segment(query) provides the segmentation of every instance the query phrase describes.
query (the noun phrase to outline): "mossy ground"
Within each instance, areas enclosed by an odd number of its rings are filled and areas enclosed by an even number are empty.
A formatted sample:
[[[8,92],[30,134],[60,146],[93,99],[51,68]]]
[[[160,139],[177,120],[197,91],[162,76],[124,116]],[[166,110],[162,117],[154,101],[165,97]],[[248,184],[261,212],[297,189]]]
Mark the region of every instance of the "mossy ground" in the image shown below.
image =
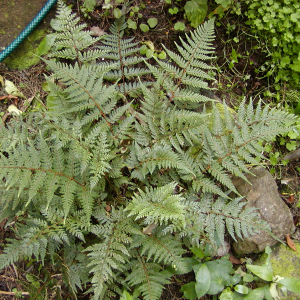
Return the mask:
[[[28,69],[35,64],[39,62],[40,58],[36,55],[36,49],[38,46],[41,40],[45,35],[45,30],[41,29],[35,29],[25,40],[9,57],[4,60],[4,62],[10,69],[14,69],[23,70]]]
[[[300,244],[296,242],[295,246],[298,252],[298,253],[293,250],[287,246],[282,244],[278,244],[272,247],[272,251],[270,260],[272,267],[274,276],[278,275],[285,278],[300,278]],[[300,295],[290,293],[286,296],[287,297],[283,296],[279,299],[284,300],[300,300]],[[260,265],[265,263],[268,254],[264,253],[255,263]]]

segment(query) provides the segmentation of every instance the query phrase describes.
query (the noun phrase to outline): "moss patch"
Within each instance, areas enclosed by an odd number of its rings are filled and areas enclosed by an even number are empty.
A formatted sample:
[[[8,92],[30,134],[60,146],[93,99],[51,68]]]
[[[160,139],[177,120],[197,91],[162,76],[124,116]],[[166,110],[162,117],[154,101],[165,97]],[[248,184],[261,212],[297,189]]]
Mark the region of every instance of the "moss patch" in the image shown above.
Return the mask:
[[[273,247],[271,247],[272,251],[270,261],[272,266],[273,272],[273,276],[278,275],[282,277],[291,277],[295,278],[300,279],[300,244],[295,244],[296,250],[297,248],[298,254],[287,246],[280,244],[278,244]],[[300,296],[293,293],[289,293],[287,297],[283,296],[279,299],[286,300],[300,300]],[[267,257],[267,253],[263,253],[259,259],[255,261],[255,265],[256,264],[262,265],[261,264],[265,263]]]
[[[9,68],[22,70],[30,68],[33,65],[39,62],[39,58],[36,54],[36,50],[41,40],[45,35],[45,30],[37,29],[36,28],[23,42],[9,57],[4,60],[4,62]]]

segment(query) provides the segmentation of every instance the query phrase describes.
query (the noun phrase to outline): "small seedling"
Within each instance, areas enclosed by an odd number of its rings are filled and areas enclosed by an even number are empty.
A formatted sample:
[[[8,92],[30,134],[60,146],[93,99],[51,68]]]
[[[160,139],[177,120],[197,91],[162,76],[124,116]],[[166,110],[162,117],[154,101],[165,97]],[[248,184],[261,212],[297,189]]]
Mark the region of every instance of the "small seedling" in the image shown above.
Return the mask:
[[[141,31],[145,32],[145,33],[149,31],[149,26],[147,24],[141,23],[143,24],[139,24],[141,25],[139,26],[141,30]]]
[[[177,30],[184,31],[185,29],[185,24],[181,22],[177,22],[176,24],[175,22],[174,29]]]
[[[169,8],[168,12],[173,15],[177,14],[179,10],[177,7],[173,7],[175,8]]]
[[[147,21],[148,24],[150,28],[154,28],[157,24],[158,22],[157,18],[149,18]]]

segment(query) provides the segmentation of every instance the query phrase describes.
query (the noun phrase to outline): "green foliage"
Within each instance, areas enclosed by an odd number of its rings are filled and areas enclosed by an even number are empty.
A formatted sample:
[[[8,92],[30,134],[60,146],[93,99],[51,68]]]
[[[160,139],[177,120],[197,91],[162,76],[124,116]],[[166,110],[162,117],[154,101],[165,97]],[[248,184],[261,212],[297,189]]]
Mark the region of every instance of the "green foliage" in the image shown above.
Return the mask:
[[[297,293],[300,293],[300,280],[295,278],[284,278],[272,273],[272,267],[270,263],[270,256],[271,250],[268,246],[265,251],[268,256],[265,264],[261,266],[258,265],[246,264],[247,273],[243,271],[241,267],[234,271],[232,263],[225,257],[211,261],[203,261],[206,257],[203,250],[199,257],[198,252],[192,251],[197,254],[194,257],[193,270],[195,274],[196,282],[191,282],[182,286],[181,290],[184,294],[185,298],[191,300],[198,299],[205,295],[216,295],[220,293],[219,300],[234,300],[245,299],[249,300],[266,299],[278,299],[278,289],[281,289],[285,295],[287,290]],[[253,289],[249,287],[249,283],[254,284],[261,287],[258,287]],[[254,277],[251,273],[255,275]]]
[[[92,294],[93,299],[111,299],[125,296],[123,288],[136,295],[148,300],[159,299],[164,286],[175,272],[186,273],[190,267],[183,257],[186,251],[184,245],[197,247],[201,245],[223,243],[226,230],[233,237],[243,237],[266,227],[258,219],[255,211],[243,209],[245,203],[239,199],[229,199],[229,192],[235,190],[230,178],[234,174],[244,178],[243,172],[248,172],[246,163],[256,163],[263,147],[257,142],[272,139],[277,135],[288,132],[295,117],[279,110],[243,102],[234,114],[225,104],[220,107],[201,94],[202,89],[208,89],[207,81],[213,78],[210,74],[213,69],[208,62],[213,54],[212,44],[214,32],[212,20],[202,25],[176,45],[178,53],[165,49],[169,61],[156,60],[152,65],[139,56],[141,48],[138,42],[123,37],[127,25],[123,17],[117,19],[106,36],[96,39],[60,0],[58,4],[58,17],[51,23],[55,31],[50,54],[45,62],[52,73],[46,78],[48,91],[47,104],[48,109],[17,116],[6,126],[0,126],[0,175],[1,179],[0,220],[15,219],[15,238],[9,240],[0,257],[0,269],[20,260],[33,257],[43,264],[50,264],[62,274],[65,284],[74,295],[83,292]]]
[[[300,75],[300,59],[298,55],[300,50],[300,6],[299,1],[295,0],[280,1],[276,0],[271,0],[256,1],[246,1],[249,7],[246,13],[249,19],[248,23],[253,27],[256,33],[263,36],[266,40],[266,45],[270,50],[271,60],[268,64],[277,66],[275,76],[276,81],[283,80],[295,85],[299,82]]]
[[[192,1],[187,1],[184,7],[185,13],[187,17],[187,18],[190,22],[191,26],[195,28],[199,26],[204,20],[206,16],[207,12],[207,0],[190,0]]]
[[[185,26],[184,23],[180,22],[176,22],[174,26],[175,31],[176,30],[179,30],[184,31],[185,30]]]

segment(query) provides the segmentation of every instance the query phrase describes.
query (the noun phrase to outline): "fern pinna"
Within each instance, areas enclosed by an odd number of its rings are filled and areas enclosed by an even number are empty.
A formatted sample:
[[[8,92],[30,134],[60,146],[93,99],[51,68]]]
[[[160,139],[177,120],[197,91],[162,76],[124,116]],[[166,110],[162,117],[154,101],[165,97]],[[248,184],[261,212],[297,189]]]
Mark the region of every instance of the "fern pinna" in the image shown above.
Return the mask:
[[[224,105],[211,103],[206,110],[203,103],[213,102],[199,92],[208,88],[209,72],[212,68],[207,61],[212,58],[213,21],[208,21],[176,45],[178,53],[166,50],[170,62],[145,60],[138,55],[139,44],[123,38],[126,22],[122,18],[113,25],[109,35],[94,39],[63,2],[58,0],[58,16],[52,24],[56,32],[51,35],[54,41],[47,63],[53,74],[46,78],[49,92],[47,99],[47,110],[14,117],[9,124],[0,128],[1,145],[0,164],[1,188],[1,219],[14,220],[15,239],[9,240],[0,257],[0,268],[22,259],[32,257],[46,264],[52,258],[75,298],[79,291],[93,293],[93,299],[112,299],[120,297],[123,289],[133,290],[145,300],[159,299],[164,286],[173,274],[170,270],[183,273],[188,270],[184,256],[186,247],[223,242],[226,231],[234,238],[246,236],[264,228],[257,220],[256,211],[244,210],[245,202],[241,199],[231,199],[228,195],[230,191],[237,192],[230,179],[233,174],[245,179],[244,172],[248,172],[247,163],[257,163],[261,155],[261,141],[273,139],[276,135],[287,132],[295,117],[279,110],[243,102],[235,114]]]

